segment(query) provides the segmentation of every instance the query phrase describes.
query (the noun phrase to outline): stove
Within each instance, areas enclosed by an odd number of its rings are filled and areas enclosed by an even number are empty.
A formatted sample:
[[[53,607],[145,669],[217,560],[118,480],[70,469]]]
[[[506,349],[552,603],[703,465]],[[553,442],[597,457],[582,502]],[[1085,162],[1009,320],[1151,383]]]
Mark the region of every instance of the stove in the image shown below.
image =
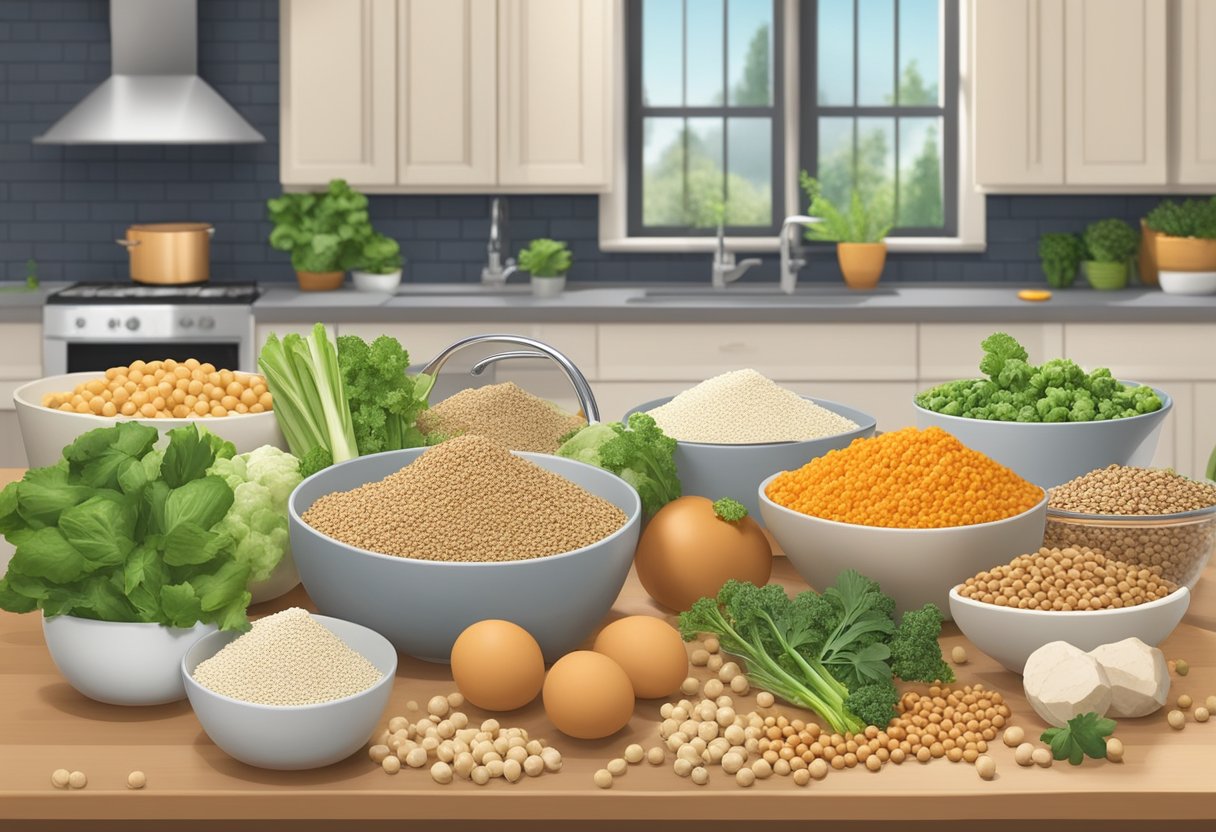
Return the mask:
[[[147,361],[169,358],[181,361],[192,357],[225,369],[252,371],[256,369],[252,305],[260,293],[253,283],[158,286],[124,283],[78,283],[50,295],[43,310],[43,370],[46,375],[103,370],[139,359]]]

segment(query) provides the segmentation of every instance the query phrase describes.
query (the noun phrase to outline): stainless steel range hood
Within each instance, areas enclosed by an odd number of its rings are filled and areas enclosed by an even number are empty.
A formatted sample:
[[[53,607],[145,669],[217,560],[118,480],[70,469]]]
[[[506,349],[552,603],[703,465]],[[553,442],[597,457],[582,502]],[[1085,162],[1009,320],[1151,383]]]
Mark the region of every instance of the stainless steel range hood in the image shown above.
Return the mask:
[[[265,142],[264,136],[254,128],[209,85],[197,75],[197,0],[110,0],[112,75],[33,142],[44,144],[208,144]]]

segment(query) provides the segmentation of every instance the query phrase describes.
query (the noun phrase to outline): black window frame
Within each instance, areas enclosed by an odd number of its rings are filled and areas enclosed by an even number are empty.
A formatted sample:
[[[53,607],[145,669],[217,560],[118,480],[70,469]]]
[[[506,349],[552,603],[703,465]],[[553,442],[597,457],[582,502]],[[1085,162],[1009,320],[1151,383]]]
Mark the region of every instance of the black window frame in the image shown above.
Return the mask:
[[[857,106],[860,14],[860,3],[854,1],[853,52],[853,104],[848,106],[818,106],[818,16],[819,0],[809,0],[800,6],[799,35],[799,78],[805,81],[799,93],[799,156],[803,168],[815,176],[818,159],[818,120],[822,117],[885,117],[894,119],[895,187],[896,211],[899,197],[899,117],[941,117],[942,123],[943,225],[923,227],[894,226],[889,237],[956,237],[958,232],[959,194],[958,182],[959,172],[959,0],[942,0],[943,32],[942,101],[939,106]],[[901,72],[899,28],[901,0],[894,0],[894,89],[898,92]],[[856,164],[857,132],[854,128],[854,164]]]
[[[761,117],[771,119],[772,221],[768,226],[725,226],[725,234],[734,237],[769,237],[777,234],[784,219],[786,191],[791,185],[785,169],[785,92],[782,0],[771,0],[773,8],[772,43],[772,104],[766,107],[746,106],[731,106],[728,99],[720,106],[649,107],[644,105],[642,91],[643,0],[626,0],[626,21],[625,25],[627,97],[627,191],[626,224],[628,237],[711,237],[717,234],[717,228],[686,226],[644,226],[643,221],[643,122],[645,117],[703,118],[723,118],[723,168],[725,177],[729,169],[729,143],[725,120],[732,117]],[[729,33],[729,0],[723,0],[723,95],[729,97],[729,63],[726,56]],[[686,47],[688,5],[696,0],[683,0],[682,36]]]

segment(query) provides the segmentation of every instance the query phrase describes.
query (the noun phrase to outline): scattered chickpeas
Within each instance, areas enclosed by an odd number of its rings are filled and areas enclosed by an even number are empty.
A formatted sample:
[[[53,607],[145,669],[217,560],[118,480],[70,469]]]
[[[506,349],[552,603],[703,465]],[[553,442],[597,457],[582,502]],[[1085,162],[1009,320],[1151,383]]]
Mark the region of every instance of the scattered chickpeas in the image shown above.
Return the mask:
[[[762,691],[757,694],[756,699],[757,706],[763,708],[773,707],[775,703],[775,698],[773,694],[767,691]]]
[[[1196,722],[1204,723],[1208,721],[1210,717],[1210,711],[1205,706],[1200,706],[1195,708],[1193,716]]]
[[[740,769],[735,775],[736,782],[738,786],[746,788],[752,786],[756,780],[756,776],[753,770],[745,767]]]
[[[805,786],[811,781],[811,776],[808,769],[800,769],[793,772],[792,778],[795,784],[799,786]]]
[[[261,376],[249,374],[238,374],[228,370],[216,371],[213,365],[192,359],[183,362],[168,359],[148,362],[137,360],[128,366],[114,367],[106,370],[103,377],[78,384],[71,392],[49,393],[43,397],[42,407],[64,411],[108,417],[122,416],[152,418],[224,417],[232,414],[259,413],[273,410],[273,398]]]
[[[444,785],[451,783],[453,779],[453,771],[450,765],[444,762],[441,761],[434,763],[430,770],[432,779],[437,783]]]
[[[647,751],[646,758],[648,763],[655,766],[660,765],[665,761],[666,753],[662,747],[654,746]]]
[[[379,764],[390,755],[391,751],[387,745],[383,744],[376,744],[369,747],[369,756],[372,762]]]
[[[1024,730],[1019,726],[1012,726],[1006,728],[1002,736],[1003,742],[1007,747],[1015,748],[1022,744],[1024,740],[1025,734]]]
[[[1205,700],[1205,707],[1211,712],[1216,712],[1216,695],[1209,695]]]
[[[765,759],[762,758],[752,763],[751,768],[757,779],[766,779],[773,774],[773,770],[772,765]]]
[[[690,776],[693,783],[699,786],[707,784],[709,780],[709,774],[707,769],[701,765],[693,769]]]
[[[69,787],[70,773],[67,769],[58,769],[52,772],[51,779],[52,785],[56,788],[65,789]]]
[[[707,665],[710,657],[710,654],[705,649],[697,649],[692,652],[690,658],[691,665],[699,667],[703,667]]]
[[[709,671],[716,673],[720,670],[724,663],[724,659],[718,654],[711,654],[707,661],[706,666]]]
[[[731,679],[729,684],[731,691],[739,695],[747,695],[750,690],[750,685],[749,681],[745,675],[741,674],[735,676]]]
[[[449,706],[453,709],[463,706],[465,701],[464,695],[457,691],[448,694],[446,698]]]
[[[1014,758],[1016,763],[1020,766],[1027,767],[1034,764],[1033,754],[1035,747],[1032,743],[1024,742],[1017,746],[1014,752]]]
[[[687,677],[681,684],[680,689],[683,694],[691,696],[696,694],[700,689],[700,682],[694,677]]]
[[[978,775],[985,780],[991,780],[995,777],[996,771],[996,764],[994,759],[986,755],[979,756],[974,764]]]
[[[1177,705],[1179,709],[1185,710],[1190,708],[1193,704],[1193,700],[1191,696],[1187,694],[1182,694],[1177,699]]]
[[[816,780],[823,780],[828,774],[829,765],[823,758],[817,758],[808,765],[808,769],[812,778]]]
[[[673,764],[673,770],[676,775],[682,777],[689,777],[694,766],[690,760],[681,757],[676,759]]]
[[[1109,737],[1106,742],[1106,759],[1113,763],[1118,763],[1122,762],[1124,754],[1124,746],[1121,740],[1115,737]]]
[[[739,675],[741,671],[738,665],[734,662],[727,662],[718,670],[718,678],[724,683],[729,683],[735,677]]]
[[[1180,676],[1186,676],[1189,672],[1189,663],[1184,659],[1176,659],[1174,671]]]
[[[955,645],[951,651],[951,658],[954,663],[958,665],[965,664],[968,660],[966,649],[960,645]]]
[[[392,775],[397,774],[401,768],[401,761],[399,757],[395,756],[384,756],[380,762],[380,764],[385,773]]]
[[[606,769],[598,769],[593,776],[593,781],[596,786],[602,789],[608,789],[612,787],[613,783],[613,775]]]
[[[724,695],[725,687],[722,681],[716,678],[712,678],[706,681],[702,692],[704,696],[710,699],[715,699],[719,696]]]
[[[83,771],[71,771],[68,780],[68,784],[71,789],[82,789],[86,787],[87,783],[87,778]]]
[[[1048,748],[1042,747],[1038,747],[1033,749],[1031,756],[1032,761],[1037,765],[1044,768],[1051,768],[1053,761],[1052,753]]]
[[[449,703],[446,696],[436,695],[429,700],[427,708],[429,714],[442,717],[446,715],[449,711]]]
[[[632,744],[627,746],[624,752],[624,758],[628,764],[637,764],[642,762],[645,756],[645,752],[641,745],[637,744]]]
[[[614,758],[607,764],[606,768],[612,776],[616,777],[626,774],[628,763],[624,758]]]
[[[715,637],[706,638],[703,643],[706,650],[711,654],[715,654],[719,652],[720,648],[720,641]]]

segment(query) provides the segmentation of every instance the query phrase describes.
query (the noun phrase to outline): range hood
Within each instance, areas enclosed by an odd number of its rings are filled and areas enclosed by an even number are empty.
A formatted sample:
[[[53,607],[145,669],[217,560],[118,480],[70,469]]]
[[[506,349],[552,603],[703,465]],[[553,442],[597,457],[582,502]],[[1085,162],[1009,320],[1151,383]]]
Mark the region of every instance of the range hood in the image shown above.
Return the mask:
[[[212,144],[265,142],[264,136],[251,125],[209,85],[197,75],[197,0],[111,0],[110,15],[112,75],[33,142],[43,144]]]

